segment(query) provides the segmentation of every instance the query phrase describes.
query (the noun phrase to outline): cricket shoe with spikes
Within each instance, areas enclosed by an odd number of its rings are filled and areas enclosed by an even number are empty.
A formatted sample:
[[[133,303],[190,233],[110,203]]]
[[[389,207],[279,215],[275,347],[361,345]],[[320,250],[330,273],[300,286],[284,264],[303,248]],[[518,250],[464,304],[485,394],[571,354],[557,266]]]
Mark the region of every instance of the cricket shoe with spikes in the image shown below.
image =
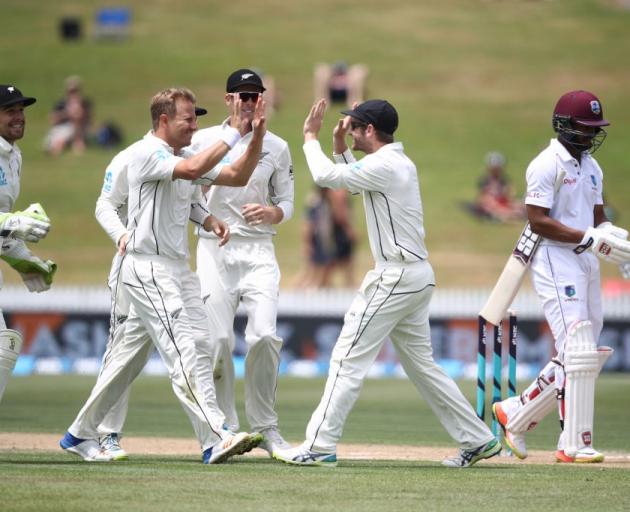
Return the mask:
[[[320,452],[313,450],[303,444],[297,447],[286,449],[281,449],[274,451],[273,456],[276,460],[292,465],[330,467],[336,467],[337,463],[336,452]]]
[[[84,461],[91,462],[107,462],[112,460],[112,456],[108,453],[104,452],[96,439],[84,439],[78,438],[67,432],[66,433],[59,443],[60,447],[67,452],[75,454],[81,457]]]
[[[216,464],[224,462],[233,456],[242,454],[250,451],[259,444],[263,439],[262,435],[258,433],[250,434],[246,432],[234,433],[228,432],[221,440],[211,447],[206,449],[202,454],[202,460],[204,464]]]
[[[469,450],[461,449],[459,455],[442,460],[442,465],[448,467],[464,468],[469,467],[481,460],[490,458],[500,453],[502,448],[500,443],[497,439],[493,439],[489,442],[479,447]]]
[[[526,445],[525,434],[521,433],[515,433],[510,431],[505,427],[508,423],[508,414],[506,404],[510,399],[501,402],[497,402],[492,405],[492,410],[494,418],[498,422],[502,429],[504,434],[504,442],[516,457],[522,460],[527,458],[528,454]]]
[[[556,462],[563,463],[600,463],[604,461],[604,454],[592,448],[585,448],[580,450],[579,450],[575,457],[567,455],[564,450],[557,450],[555,454]]]
[[[110,454],[113,461],[117,461],[128,460],[128,456],[126,452],[120,445],[120,440],[121,436],[117,433],[110,433],[100,438],[99,441],[100,446],[103,452]]]
[[[260,444],[259,447],[267,451],[272,458],[277,451],[291,449],[291,445],[282,437],[277,427],[270,427],[260,431],[263,436],[263,440]]]

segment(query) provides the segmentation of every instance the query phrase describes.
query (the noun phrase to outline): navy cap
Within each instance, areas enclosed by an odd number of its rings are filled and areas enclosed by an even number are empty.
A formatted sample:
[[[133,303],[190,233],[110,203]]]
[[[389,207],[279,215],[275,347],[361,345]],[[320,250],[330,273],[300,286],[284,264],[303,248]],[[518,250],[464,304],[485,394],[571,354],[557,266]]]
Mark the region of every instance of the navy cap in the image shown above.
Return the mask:
[[[378,130],[391,135],[395,132],[398,126],[398,115],[396,110],[387,100],[373,99],[360,104],[355,108],[351,110],[345,110],[340,113],[348,115],[357,120],[364,123],[373,125]]]
[[[202,116],[207,114],[207,109],[200,107],[195,106],[195,115],[198,116]]]
[[[14,86],[10,85],[0,85],[0,108],[8,107],[22,102],[25,106],[29,106],[36,102],[36,99],[31,97],[24,97],[19,89]]]
[[[228,77],[226,84],[226,92],[230,93],[235,91],[239,86],[246,85],[252,85],[259,89],[261,93],[266,90],[263,85],[261,77],[257,73],[250,69],[243,68],[235,71]]]

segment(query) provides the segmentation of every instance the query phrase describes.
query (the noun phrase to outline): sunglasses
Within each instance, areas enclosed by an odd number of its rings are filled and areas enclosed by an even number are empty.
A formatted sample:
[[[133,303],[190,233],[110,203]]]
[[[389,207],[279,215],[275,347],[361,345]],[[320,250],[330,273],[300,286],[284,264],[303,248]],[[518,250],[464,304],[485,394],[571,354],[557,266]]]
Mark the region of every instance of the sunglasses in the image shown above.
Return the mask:
[[[258,92],[238,92],[233,94],[237,95],[237,93],[242,102],[246,102],[250,100],[254,102],[257,102],[260,94],[262,94]]]
[[[368,125],[364,123],[351,121],[350,126],[353,131],[354,130],[360,128],[364,129],[367,128]]]

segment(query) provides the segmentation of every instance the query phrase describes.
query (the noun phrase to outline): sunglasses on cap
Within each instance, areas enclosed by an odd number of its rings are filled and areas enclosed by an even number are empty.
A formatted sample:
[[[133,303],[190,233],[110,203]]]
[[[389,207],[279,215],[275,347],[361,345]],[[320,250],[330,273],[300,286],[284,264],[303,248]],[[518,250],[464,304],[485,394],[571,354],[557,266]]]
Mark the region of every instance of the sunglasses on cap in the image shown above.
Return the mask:
[[[254,102],[257,102],[260,94],[262,94],[258,92],[237,92],[232,94],[237,95],[238,95],[242,102],[246,102],[250,100]]]

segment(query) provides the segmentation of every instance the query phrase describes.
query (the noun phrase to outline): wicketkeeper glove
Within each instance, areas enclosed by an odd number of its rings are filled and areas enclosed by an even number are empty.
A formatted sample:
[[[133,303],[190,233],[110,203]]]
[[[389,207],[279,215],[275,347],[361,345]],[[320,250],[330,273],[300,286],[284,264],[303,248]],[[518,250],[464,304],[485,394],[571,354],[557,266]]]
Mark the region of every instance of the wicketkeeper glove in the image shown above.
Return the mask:
[[[15,238],[31,242],[37,242],[46,236],[50,228],[50,221],[43,208],[38,202],[30,205],[26,210],[9,213],[0,213],[0,237],[5,238]]]
[[[630,242],[613,235],[605,229],[601,229],[589,227],[580,243],[574,250],[575,253],[580,254],[589,249],[598,257],[603,260],[609,262],[619,264],[630,262]]]
[[[42,292],[48,290],[52,284],[54,275],[57,269],[57,265],[51,260],[44,261],[30,253],[23,242],[19,240],[5,240],[2,246],[2,252],[0,256],[4,260],[19,273],[29,291],[34,292]]]

